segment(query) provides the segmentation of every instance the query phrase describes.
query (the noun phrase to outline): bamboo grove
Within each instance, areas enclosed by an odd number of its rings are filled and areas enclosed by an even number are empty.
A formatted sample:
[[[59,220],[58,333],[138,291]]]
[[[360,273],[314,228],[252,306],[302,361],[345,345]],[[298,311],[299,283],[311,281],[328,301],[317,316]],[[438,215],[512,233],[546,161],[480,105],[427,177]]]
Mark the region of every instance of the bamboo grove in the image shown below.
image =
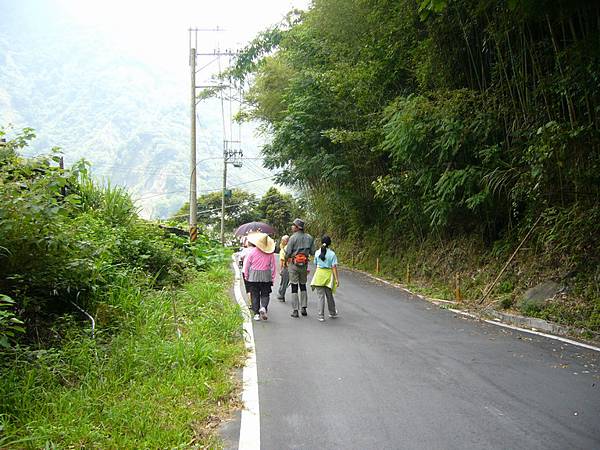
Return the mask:
[[[261,33],[241,54],[230,76],[249,85],[247,118],[259,120],[271,140],[263,149],[268,167],[280,170],[279,182],[303,190],[321,227],[344,239],[363,240],[367,235],[394,236],[413,241],[474,235],[489,247],[501,240],[517,240],[541,216],[541,225],[536,231],[536,243],[557,255],[574,255],[569,267],[598,262],[600,210],[600,3],[590,0],[315,0],[307,12],[290,12],[285,23]]]

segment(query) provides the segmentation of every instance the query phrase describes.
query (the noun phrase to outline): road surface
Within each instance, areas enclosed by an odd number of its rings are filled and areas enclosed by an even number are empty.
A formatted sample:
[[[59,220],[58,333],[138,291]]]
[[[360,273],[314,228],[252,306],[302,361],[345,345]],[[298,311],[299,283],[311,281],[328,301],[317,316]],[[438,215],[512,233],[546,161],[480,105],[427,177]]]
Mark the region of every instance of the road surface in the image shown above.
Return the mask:
[[[316,317],[316,294],[309,290],[309,316],[296,319],[290,317],[290,299],[280,304],[272,294],[268,321],[254,323],[260,408],[260,436],[262,450],[308,449],[600,449],[600,353],[556,341],[499,327],[467,318],[413,297],[401,290],[380,283],[362,274],[341,270],[341,286],[336,295],[340,318],[319,323]]]

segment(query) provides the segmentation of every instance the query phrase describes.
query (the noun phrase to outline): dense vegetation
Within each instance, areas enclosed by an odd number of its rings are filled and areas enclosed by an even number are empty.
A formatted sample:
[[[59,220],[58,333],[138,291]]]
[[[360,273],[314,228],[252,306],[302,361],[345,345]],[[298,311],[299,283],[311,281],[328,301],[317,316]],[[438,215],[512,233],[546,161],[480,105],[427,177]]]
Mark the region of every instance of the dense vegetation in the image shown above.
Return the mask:
[[[247,117],[260,120],[272,139],[263,149],[267,167],[282,170],[278,181],[302,190],[310,202],[314,231],[326,230],[333,234],[347,259],[355,252],[357,261],[370,264],[375,256],[387,259],[389,274],[399,276],[409,270],[414,278],[441,286],[453,284],[457,274],[468,296],[475,299],[533,225],[537,224],[527,243],[508,270],[497,293],[509,296],[504,303],[508,307],[520,291],[548,277],[566,286],[565,295],[531,313],[600,330],[600,5],[595,0],[315,0],[309,11],[291,13],[286,23],[261,33],[238,58],[236,68],[229,75],[241,82],[250,81]]]
[[[184,238],[174,236],[139,218],[128,194],[122,188],[95,184],[84,161],[68,169],[60,169],[57,154],[29,160],[18,155],[34,136],[32,130],[24,130],[0,148],[0,381],[0,447],[31,448],[53,447],[156,448],[217,445],[210,428],[230,403],[235,386],[229,370],[239,363],[244,350],[240,338],[241,319],[238,307],[231,302],[227,293],[231,273],[226,269],[227,253],[215,242],[201,235],[194,246]]]

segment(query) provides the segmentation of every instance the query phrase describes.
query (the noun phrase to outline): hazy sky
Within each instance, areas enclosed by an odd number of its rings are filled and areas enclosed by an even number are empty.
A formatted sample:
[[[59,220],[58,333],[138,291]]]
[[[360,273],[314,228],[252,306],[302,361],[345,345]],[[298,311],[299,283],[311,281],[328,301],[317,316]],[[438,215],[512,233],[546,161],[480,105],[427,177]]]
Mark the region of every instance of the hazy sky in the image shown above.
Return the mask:
[[[188,28],[213,28],[218,27],[226,31],[217,33],[199,33],[198,52],[212,52],[219,44],[221,48],[234,48],[242,46],[250,40],[260,31],[279,22],[291,8],[305,9],[311,0],[223,0],[217,1],[195,0],[150,1],[146,0],[46,0],[57,4],[62,13],[86,29],[97,31],[103,38],[114,42],[115,47],[122,51],[133,54],[147,63],[161,67],[163,71],[178,72],[187,66],[188,44]]]
[[[135,144],[136,138],[125,132],[113,133],[113,119],[105,116],[106,104],[125,104],[123,111],[148,108],[148,114],[132,116],[138,131],[153,135],[154,140],[146,145],[148,151],[166,146],[176,155],[166,173],[180,170],[179,166],[190,159],[188,145],[190,80],[188,28],[221,28],[224,32],[198,33],[198,52],[211,52],[217,49],[236,49],[244,46],[259,32],[280,22],[292,8],[307,9],[311,0],[168,0],[0,0],[0,38],[11,57],[19,64],[7,68],[3,73],[13,90],[5,93],[4,103],[0,85],[0,126],[9,119],[17,128],[31,125],[39,136],[28,151],[33,154],[47,151],[50,145],[60,145],[67,161],[77,160],[83,154],[93,165],[97,175],[115,177],[119,174],[108,162],[116,159],[111,152],[130,141]],[[198,106],[199,123],[204,129],[198,136],[198,159],[220,154],[209,143],[237,137],[237,131],[215,119],[220,110],[214,102],[202,101]],[[259,161],[249,161],[242,170],[230,170],[229,182],[235,184],[269,176]],[[155,196],[173,189],[157,185],[157,173],[151,172],[131,189]],[[253,124],[243,124],[242,139],[245,156],[257,156],[262,139],[253,138]],[[199,72],[196,84],[205,84],[219,69],[214,63]],[[266,181],[244,185],[248,189],[262,194],[272,182]],[[87,85],[81,81],[92,72],[96,94],[91,95]],[[27,94],[41,90],[57,102],[49,102],[44,96]],[[198,68],[215,58],[198,57]],[[220,188],[220,183],[200,187],[207,189]],[[124,119],[118,116],[115,121],[118,130]],[[167,121],[160,117],[161,111],[168,111]],[[160,139],[162,135],[175,138],[167,142]],[[73,120],[69,111],[77,111],[77,120]],[[188,183],[181,182],[180,190],[185,191]],[[178,199],[181,203],[186,199],[183,192]],[[130,163],[142,163],[141,156]],[[51,84],[37,85],[51,79]],[[203,169],[210,170],[210,160]],[[36,66],[36,58],[44,62]],[[213,169],[221,173],[215,162]],[[149,202],[164,198],[154,197]],[[87,148],[95,151],[88,155]],[[116,114],[124,114],[115,108]]]

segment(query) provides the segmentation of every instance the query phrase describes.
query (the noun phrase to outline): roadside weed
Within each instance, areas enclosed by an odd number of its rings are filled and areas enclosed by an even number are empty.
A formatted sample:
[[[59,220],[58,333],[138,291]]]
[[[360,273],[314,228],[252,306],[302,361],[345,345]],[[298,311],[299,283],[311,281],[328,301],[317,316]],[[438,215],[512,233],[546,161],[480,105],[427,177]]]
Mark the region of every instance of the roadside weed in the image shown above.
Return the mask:
[[[66,322],[62,331],[65,344],[59,349],[14,351],[11,358],[4,354],[0,392],[3,401],[0,407],[2,446],[17,448],[43,448],[50,444],[60,447],[125,448],[174,448],[184,444],[188,447],[210,445],[217,445],[217,440],[203,429],[204,425],[222,414],[234,395],[236,383],[231,376],[231,368],[240,364],[244,351],[240,336],[241,319],[238,306],[231,302],[226,291],[231,278],[226,269],[218,267],[205,273],[200,273],[179,291],[141,291],[132,286],[124,287],[111,297],[111,304],[118,307],[121,298],[126,306],[121,321],[126,325],[111,336],[100,327],[96,341],[88,333]],[[175,295],[180,337],[174,320],[172,299]],[[138,308],[129,308],[136,300]]]

